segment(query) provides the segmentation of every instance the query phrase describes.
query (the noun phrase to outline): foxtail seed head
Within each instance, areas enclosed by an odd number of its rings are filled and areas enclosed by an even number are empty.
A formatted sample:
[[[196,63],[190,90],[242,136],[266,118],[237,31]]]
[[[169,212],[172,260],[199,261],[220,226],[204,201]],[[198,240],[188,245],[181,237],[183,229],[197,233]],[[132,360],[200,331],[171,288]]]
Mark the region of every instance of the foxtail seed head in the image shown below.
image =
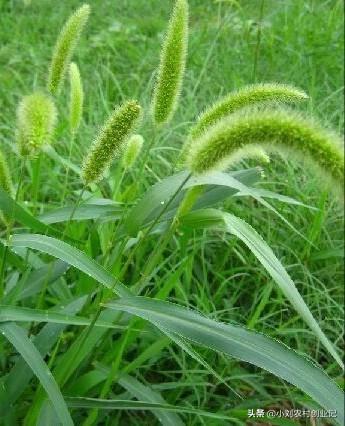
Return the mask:
[[[55,95],[58,91],[67,69],[74,50],[90,13],[90,5],[84,4],[72,14],[63,27],[59,35],[53,51],[52,60],[50,66],[47,85],[49,91]]]
[[[250,85],[229,94],[218,101],[205,110],[199,117],[196,123],[192,128],[190,134],[192,138],[199,137],[208,128],[228,115],[242,108],[267,102],[288,103],[296,103],[308,99],[308,95],[304,91],[289,85],[274,83],[265,83],[263,84],[258,84]]]
[[[2,152],[0,150],[0,188],[7,192],[10,196],[14,197],[14,193],[12,181],[10,173],[8,166],[8,164]]]
[[[163,124],[168,122],[172,117],[177,107],[179,97],[181,90],[186,60],[188,36],[188,4],[187,0],[176,0],[173,12],[171,17],[166,35],[163,43],[155,88],[152,103],[152,111],[154,120],[156,124]]]
[[[56,109],[53,101],[51,97],[42,92],[37,92],[24,97],[18,105],[17,114],[17,138],[20,154],[24,156],[37,154],[42,145],[50,143],[53,132],[55,127],[57,115]]]
[[[308,120],[290,111],[279,110],[273,111],[268,110],[262,111],[248,110],[239,112],[221,121],[206,132],[190,146],[186,161],[189,169],[196,174],[204,173],[213,169],[219,170],[224,169],[233,163],[234,159],[238,160],[238,152],[249,153],[252,146],[262,146],[265,150],[282,152],[293,151],[302,159],[309,158],[319,166],[320,170],[337,182],[344,180],[344,157],[340,147],[340,143],[334,135],[327,132]]]
[[[115,109],[103,127],[97,138],[93,144],[89,153],[84,160],[82,167],[82,178],[85,184],[95,182],[100,180],[110,165],[112,160],[121,154],[126,143],[138,124],[141,114],[141,106],[135,101],[127,101],[119,107]]]
[[[77,64],[72,62],[69,69],[70,85],[70,97],[69,116],[70,128],[72,133],[75,133],[79,127],[82,116],[83,105],[84,95],[82,83],[79,70]]]
[[[122,159],[122,163],[125,169],[128,169],[132,167],[141,151],[144,141],[143,137],[138,134],[136,134],[131,136],[126,145],[123,155]]]
[[[12,197],[14,197],[14,191],[10,173],[7,162],[2,152],[0,150],[0,188],[10,195]],[[0,219],[5,223],[3,224],[8,224],[9,222],[9,217],[5,214],[0,211]]]

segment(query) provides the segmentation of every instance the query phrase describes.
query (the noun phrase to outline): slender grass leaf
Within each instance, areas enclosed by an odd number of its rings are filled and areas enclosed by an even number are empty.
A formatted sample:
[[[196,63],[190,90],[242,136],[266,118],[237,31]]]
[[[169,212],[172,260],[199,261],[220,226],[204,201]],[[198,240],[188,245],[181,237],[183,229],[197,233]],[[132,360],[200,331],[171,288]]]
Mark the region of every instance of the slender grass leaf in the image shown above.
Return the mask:
[[[162,404],[166,404],[166,402],[158,391],[154,391],[147,385],[145,385],[133,377],[127,374],[122,374],[118,380],[118,383],[128,391],[132,395],[139,400],[149,403]],[[180,418],[177,414],[164,411],[160,410],[153,410],[153,413],[164,426],[183,426],[183,423]]]
[[[131,293],[119,280],[114,277],[100,265],[81,251],[64,242],[44,235],[36,234],[18,234],[11,237],[11,246],[15,248],[22,247],[30,248],[36,250],[46,253],[63,261],[80,270],[116,293],[121,296],[131,295]]]
[[[150,402],[141,400],[137,401],[129,400],[112,400],[89,398],[68,397],[70,398],[66,398],[67,403],[70,408],[94,408],[106,410],[149,410],[155,412],[161,412],[168,411],[166,412],[187,413],[197,415],[204,417],[230,421],[232,418],[230,417],[192,408],[155,402]],[[177,424],[184,424],[182,423],[174,423]]]
[[[0,323],[9,321],[16,322],[43,322],[60,324],[85,326],[90,325],[92,321],[89,319],[84,317],[65,314],[60,312],[56,312],[49,310],[43,310],[21,307],[0,305]],[[94,326],[97,327],[120,329],[126,329],[126,326],[113,325],[111,322],[97,321]]]
[[[139,297],[122,298],[110,303],[106,304],[107,307],[122,310],[145,319],[154,324],[164,332],[165,329],[191,341],[214,350],[253,364],[262,368],[298,387],[320,404],[323,408],[337,410],[340,425],[344,420],[343,393],[333,381],[318,367],[288,347],[262,334],[247,330],[243,327],[220,323],[203,316],[195,311],[168,302],[137,296]]]
[[[20,357],[16,362],[14,366],[6,377],[4,382],[3,393],[0,392],[0,413],[6,413],[21,396],[33,375],[32,371],[25,361]],[[45,357],[57,340],[61,332],[66,328],[66,324],[46,324],[32,340],[33,343],[39,351],[42,357]],[[69,303],[63,308],[61,308],[61,312],[65,312],[69,314],[74,314],[80,311],[84,305],[88,297],[84,296]]]
[[[40,353],[28,337],[23,329],[15,324],[10,322],[0,324],[0,329],[2,333],[16,349],[27,363],[39,380],[42,386],[47,393],[54,407],[56,414],[64,426],[73,426],[73,422],[65,402],[58,386],[49,369],[43,360]]]
[[[198,227],[200,224],[202,228],[211,226],[216,228],[225,230],[234,235],[244,242],[264,267],[279,287],[295,309],[309,326],[317,337],[340,366],[344,368],[342,361],[331,343],[323,332],[307,306],[289,275],[281,263],[274,254],[272,250],[257,232],[248,224],[243,220],[229,213],[211,209],[208,209],[190,213],[184,220],[185,225],[189,227]]]
[[[8,216],[13,218],[23,225],[35,231],[44,233],[48,232],[54,235],[60,235],[60,233],[52,228],[43,223],[37,219],[24,209],[6,192],[0,188],[0,210]]]
[[[135,236],[143,224],[149,223],[164,207],[164,203],[168,201],[176,192],[188,175],[188,172],[183,171],[168,177],[157,183],[148,189],[141,200],[132,208],[128,216],[125,224],[127,232],[131,235]],[[231,187],[233,193],[240,190],[247,190],[247,187],[234,177],[244,181],[246,180],[253,184],[259,177],[258,169],[252,169],[245,172],[235,172],[231,174],[221,173],[220,172],[209,174],[205,176],[192,177],[186,183],[183,188],[184,190],[199,185],[219,185]],[[179,203],[181,196],[177,196],[175,201],[168,210],[175,211]],[[220,197],[218,196],[218,202]]]
[[[120,218],[123,212],[123,208],[118,204],[114,203],[104,204],[105,205],[90,204],[88,203],[80,205],[76,210],[74,206],[65,207],[61,208],[42,214],[39,218],[41,221],[47,224],[59,223],[69,221],[72,213],[74,211],[72,220],[76,221],[96,219],[106,219],[107,217],[113,220]]]

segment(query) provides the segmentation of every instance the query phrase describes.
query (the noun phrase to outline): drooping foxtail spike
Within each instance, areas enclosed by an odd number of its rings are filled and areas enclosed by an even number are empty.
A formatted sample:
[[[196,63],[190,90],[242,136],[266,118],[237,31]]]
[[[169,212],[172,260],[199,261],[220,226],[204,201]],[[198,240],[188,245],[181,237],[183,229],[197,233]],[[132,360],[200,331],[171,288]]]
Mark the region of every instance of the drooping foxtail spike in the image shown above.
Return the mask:
[[[17,114],[17,139],[19,147],[19,153],[24,156],[29,155],[36,155],[43,145],[51,142],[51,138],[55,127],[57,115],[56,109],[53,101],[51,97],[42,92],[37,92],[24,97],[18,105]]]
[[[141,114],[141,106],[135,101],[127,101],[119,107],[115,109],[103,127],[99,135],[93,144],[89,153],[83,161],[82,170],[82,178],[85,184],[99,181],[103,176],[110,165],[113,159],[121,154],[126,143],[138,124]]]
[[[239,112],[221,121],[206,132],[190,146],[186,161],[188,167],[194,174],[204,173],[213,169],[220,170],[229,166],[234,160],[238,160],[238,152],[242,152],[245,157],[252,147],[262,146],[265,150],[282,152],[291,151],[299,153],[301,158],[311,158],[327,176],[338,182],[344,179],[344,157],[336,136],[327,132],[312,122],[291,111],[279,110],[272,111],[268,110],[262,111],[248,110]]]
[[[80,124],[82,116],[83,105],[84,95],[82,83],[78,65],[72,62],[69,69],[70,85],[70,95],[69,116],[69,120],[71,132],[74,133],[76,132]]]
[[[73,52],[80,37],[80,35],[87,21],[90,11],[90,5],[84,4],[72,14],[63,27],[59,35],[53,51],[52,60],[50,65],[47,86],[48,90],[54,95],[58,92],[72,56]]]
[[[153,96],[152,105],[152,112],[155,124],[163,124],[168,122],[172,117],[177,107],[178,101],[180,95],[185,68],[188,39],[188,4],[187,0],[177,0],[172,14],[162,48],[159,68],[158,69],[156,83]]]
[[[274,83],[266,83],[264,84],[257,84],[248,86],[231,93],[224,97],[208,108],[200,115],[196,123],[192,128],[190,134],[191,138],[199,137],[208,128],[228,115],[235,112],[240,109],[249,106],[253,106],[257,104],[271,101],[282,103],[296,103],[309,98],[304,91],[289,85]]]

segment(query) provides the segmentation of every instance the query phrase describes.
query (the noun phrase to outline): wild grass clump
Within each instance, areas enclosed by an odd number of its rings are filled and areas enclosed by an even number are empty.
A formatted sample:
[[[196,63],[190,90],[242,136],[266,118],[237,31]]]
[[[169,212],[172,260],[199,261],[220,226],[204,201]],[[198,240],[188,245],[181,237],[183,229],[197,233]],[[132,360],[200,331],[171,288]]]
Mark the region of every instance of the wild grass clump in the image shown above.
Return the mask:
[[[339,189],[344,177],[344,157],[338,137],[307,115],[295,111],[309,95],[294,86],[277,83],[254,84],[232,91],[207,108],[191,124],[192,108],[203,102],[202,92],[213,97],[218,90],[210,61],[223,40],[233,50],[233,40],[224,36],[243,9],[231,7],[231,14],[225,13],[226,2],[217,2],[217,16],[208,16],[212,31],[203,32],[198,14],[192,22],[193,37],[208,37],[217,25],[216,37],[199,50],[199,40],[193,40],[194,62],[206,50],[200,75],[189,90],[182,104],[187,107],[180,124],[168,125],[179,105],[187,55],[189,12],[187,0],[176,0],[164,39],[152,100],[137,92],[138,73],[152,63],[141,50],[141,26],[113,23],[112,8],[99,7],[93,19],[102,19],[102,35],[92,34],[87,45],[94,47],[87,57],[78,56],[83,78],[76,63],[70,61],[90,12],[89,5],[83,5],[68,19],[57,40],[47,82],[48,92],[38,90],[22,99],[17,110],[17,140],[20,159],[11,139],[2,138],[15,153],[11,159],[0,152],[0,205],[3,222],[0,239],[0,425],[58,423],[63,425],[154,424],[181,426],[185,424],[248,424],[247,408],[295,407],[301,412],[319,407],[338,414],[334,421],[344,424],[343,393],[338,384],[344,368],[340,353],[340,267],[333,257],[340,257],[338,219],[325,226],[330,209],[336,206],[327,182]],[[249,67],[246,63],[223,69],[222,82],[226,81],[228,70],[232,69],[231,81],[245,81]],[[90,145],[94,123],[113,105],[117,105]],[[67,70],[70,90],[67,96],[57,97]],[[307,172],[297,174],[284,156],[292,154],[293,164],[302,164]],[[322,172],[315,192],[311,163]],[[259,73],[259,47],[257,43],[254,62],[255,78]],[[127,47],[125,64],[119,63],[122,42]],[[138,49],[139,64],[130,61],[134,49]],[[112,48],[108,57],[99,57],[109,44]],[[173,171],[179,157],[183,170]],[[200,11],[212,9],[205,1]],[[277,258],[276,249],[284,259],[284,264]],[[124,88],[120,85],[127,79],[131,83]],[[107,38],[109,18],[112,34]],[[255,166],[248,169],[247,158]],[[263,181],[264,171],[271,178]],[[126,100],[127,95],[141,100]],[[104,87],[99,79],[107,77]],[[317,261],[320,269],[311,269]],[[270,157],[271,152],[283,155]]]

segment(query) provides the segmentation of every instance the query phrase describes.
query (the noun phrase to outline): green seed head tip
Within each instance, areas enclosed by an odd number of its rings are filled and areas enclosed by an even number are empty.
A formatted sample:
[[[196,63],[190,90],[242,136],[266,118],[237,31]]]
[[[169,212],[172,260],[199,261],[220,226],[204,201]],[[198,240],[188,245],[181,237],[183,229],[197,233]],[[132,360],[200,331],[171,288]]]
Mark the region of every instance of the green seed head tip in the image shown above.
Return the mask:
[[[0,188],[4,190],[6,192],[13,197],[14,193],[12,181],[7,161],[6,161],[5,157],[1,151],[0,152]]]
[[[82,178],[85,184],[99,181],[103,176],[105,172],[109,167],[113,159],[120,156],[129,138],[136,128],[141,118],[141,108],[137,101],[128,101],[123,104],[114,110],[108,120],[104,125],[97,138],[94,142],[82,165]]]
[[[204,133],[200,138],[196,139],[190,147],[186,157],[186,162],[189,169],[196,174],[204,173],[211,170],[223,170],[239,158],[239,152],[246,156],[250,155],[251,147],[262,146],[266,151],[293,152],[301,159],[310,159],[317,165],[323,174],[342,185],[344,177],[344,156],[338,138],[332,134],[327,132],[311,121],[306,119],[291,111],[279,110],[272,111],[268,110],[258,111],[249,109],[230,116],[221,121]]]
[[[135,134],[129,139],[127,143],[123,154],[122,163],[125,169],[130,169],[128,168],[132,167],[139,155],[143,145],[144,141],[143,137],[139,134]]]
[[[188,28],[188,5],[187,0],[177,0],[171,17],[166,35],[163,43],[157,76],[152,103],[152,111],[154,122],[158,125],[167,123],[172,117],[177,107],[178,101],[180,95],[185,68],[187,50]]]
[[[36,92],[30,95],[25,96],[19,104],[17,111],[17,138],[20,154],[24,156],[29,155],[36,155],[37,153],[44,144],[49,144],[55,127],[57,115],[56,109],[52,98],[48,95],[42,92]]]
[[[71,132],[75,133],[79,127],[82,116],[82,112],[83,106],[84,95],[82,83],[79,70],[77,65],[72,62],[69,69],[70,85],[70,96],[69,119]]]
[[[59,35],[54,49],[50,66],[47,85],[48,89],[52,94],[57,94],[71,59],[73,52],[80,37],[80,35],[87,21],[90,11],[90,5],[84,4],[72,14],[62,29]]]
[[[208,128],[227,116],[245,107],[271,102],[282,103],[296,103],[308,99],[308,95],[303,91],[293,86],[276,83],[264,83],[258,84],[250,85],[229,94],[205,110],[199,117],[196,124],[191,130],[190,135],[192,139],[200,136]]]

